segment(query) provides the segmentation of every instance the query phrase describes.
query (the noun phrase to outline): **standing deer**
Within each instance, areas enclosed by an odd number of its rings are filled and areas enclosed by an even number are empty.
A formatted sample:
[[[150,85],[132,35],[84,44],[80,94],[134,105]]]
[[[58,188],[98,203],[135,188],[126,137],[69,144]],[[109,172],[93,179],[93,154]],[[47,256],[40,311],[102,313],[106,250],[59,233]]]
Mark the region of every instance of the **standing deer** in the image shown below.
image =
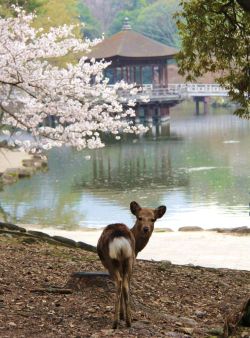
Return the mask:
[[[115,282],[116,288],[115,315],[114,313],[113,329],[116,329],[119,322],[119,318],[124,319],[124,311],[125,313],[126,326],[131,327],[131,314],[129,294],[130,282],[135,258],[140,251],[145,247],[149,240],[154,229],[154,224],[156,220],[164,215],[166,211],[166,206],[160,206],[155,209],[147,208],[143,208],[136,202],[134,201],[130,203],[130,211],[136,216],[136,220],[135,224],[131,230],[124,224],[118,223],[108,225],[103,231],[99,239],[97,246],[97,251],[101,261],[104,266],[109,272]]]

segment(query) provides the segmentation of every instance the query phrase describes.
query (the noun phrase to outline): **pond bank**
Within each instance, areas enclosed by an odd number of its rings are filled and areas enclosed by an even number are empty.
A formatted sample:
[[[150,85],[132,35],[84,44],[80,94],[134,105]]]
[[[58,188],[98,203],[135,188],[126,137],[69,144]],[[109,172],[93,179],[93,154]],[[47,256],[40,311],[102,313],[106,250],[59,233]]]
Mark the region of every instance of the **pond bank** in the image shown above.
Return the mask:
[[[9,184],[16,182],[20,178],[29,177],[33,174],[38,170],[42,169],[47,168],[47,160],[44,156],[38,155],[33,155],[23,152],[19,151],[16,149],[11,149],[0,147],[0,183],[4,185]]]
[[[250,235],[239,235],[228,233],[218,233],[214,231],[174,232],[159,232],[155,231],[148,244],[143,251],[139,253],[138,258],[149,260],[168,260],[175,264],[179,264],[183,265],[188,264],[216,268],[227,268],[245,270],[250,271]],[[42,231],[52,236],[62,236],[77,241],[81,241],[96,246],[102,230],[74,231],[58,230],[46,228],[39,229],[34,226],[25,227],[29,229]]]

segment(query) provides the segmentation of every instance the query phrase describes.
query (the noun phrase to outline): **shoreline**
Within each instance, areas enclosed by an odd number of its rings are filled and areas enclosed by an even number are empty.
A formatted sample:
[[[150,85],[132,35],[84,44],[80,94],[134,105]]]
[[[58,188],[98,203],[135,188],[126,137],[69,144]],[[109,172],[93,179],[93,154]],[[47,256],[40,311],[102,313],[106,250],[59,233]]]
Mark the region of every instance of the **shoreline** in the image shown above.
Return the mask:
[[[19,179],[32,176],[36,171],[43,169],[47,169],[47,159],[43,156],[34,154],[34,155],[19,151],[20,150],[0,147],[0,184],[5,185],[15,183]]]
[[[181,265],[201,266],[211,268],[224,268],[250,271],[250,236],[246,235],[237,235],[229,233],[219,233],[214,231],[160,232],[155,231],[148,244],[140,254],[139,252],[138,259],[160,261],[169,261],[174,264]],[[95,247],[102,231],[102,230],[75,231],[59,230],[48,228],[42,228],[31,226],[26,226],[26,230],[41,231],[51,236],[60,236],[71,240],[84,242]]]

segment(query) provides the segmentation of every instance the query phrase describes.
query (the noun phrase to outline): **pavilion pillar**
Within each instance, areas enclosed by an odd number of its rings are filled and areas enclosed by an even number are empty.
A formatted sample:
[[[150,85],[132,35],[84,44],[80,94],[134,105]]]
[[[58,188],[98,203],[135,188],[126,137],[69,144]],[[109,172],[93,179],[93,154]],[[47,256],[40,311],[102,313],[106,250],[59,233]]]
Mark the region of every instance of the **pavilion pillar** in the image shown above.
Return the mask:
[[[115,65],[114,70],[114,83],[118,82],[117,79],[117,68]]]
[[[142,69],[143,68],[140,64],[139,69],[140,83],[142,86],[143,84],[143,82]]]
[[[195,114],[198,115],[200,114],[199,106],[200,98],[198,97],[194,97],[195,105]]]
[[[145,120],[148,125],[151,126],[153,125],[153,110],[151,106],[149,105],[144,108],[145,114]]]
[[[206,97],[205,96],[203,100],[204,108],[204,114],[207,114],[208,112],[208,98]]]
[[[133,80],[136,84],[137,83],[136,74],[136,66],[133,66]]]
[[[152,81],[154,85],[159,85],[159,66],[153,65],[153,81]]]
[[[169,106],[165,106],[165,105],[159,109],[161,109],[161,122],[164,122],[168,120],[169,118]]]
[[[129,66],[126,66],[126,82],[129,83],[130,83],[129,69]]]
[[[164,74],[163,70],[163,66],[161,63],[159,66],[159,84],[161,88],[164,84],[164,79],[163,72]]]
[[[165,85],[167,88],[168,84],[168,60],[166,60],[165,71]]]
[[[127,82],[126,79],[126,66],[124,66],[123,69],[123,79],[126,83]]]
[[[152,79],[152,83],[154,86],[154,65],[151,65]]]

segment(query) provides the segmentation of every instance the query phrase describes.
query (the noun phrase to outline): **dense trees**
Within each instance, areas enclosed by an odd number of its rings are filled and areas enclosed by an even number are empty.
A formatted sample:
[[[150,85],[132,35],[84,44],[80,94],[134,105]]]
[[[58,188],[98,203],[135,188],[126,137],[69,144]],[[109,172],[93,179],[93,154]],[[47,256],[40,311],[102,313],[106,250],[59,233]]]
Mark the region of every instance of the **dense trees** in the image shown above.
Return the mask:
[[[133,29],[158,41],[167,44],[171,46],[179,46],[179,41],[177,33],[177,29],[175,21],[173,17],[178,5],[178,1],[174,0],[159,0],[155,1],[145,0],[140,0],[138,1],[127,1],[123,6],[123,10],[119,11],[115,17],[110,27],[109,33],[113,34],[121,30],[125,17],[129,17]]]
[[[177,33],[177,29],[175,21],[173,18],[173,14],[177,11],[177,0],[159,0],[153,4],[146,7],[140,12],[136,20],[134,28],[139,32],[143,32],[141,33],[170,46],[177,47],[179,44],[179,38]]]
[[[42,7],[42,13],[39,13],[35,20],[35,27],[43,27],[46,31],[49,27],[56,26],[66,24],[66,25],[75,24],[79,24],[79,14],[77,10],[77,0],[57,1],[59,0],[49,0],[44,3]]]
[[[13,7],[11,6],[16,5],[20,6],[28,12],[31,12],[35,10],[38,11],[42,10],[42,6],[49,0],[0,0],[0,15],[2,16],[6,16],[15,15],[15,12]]]
[[[219,83],[230,91],[230,96],[241,105],[236,112],[239,116],[250,118],[250,20],[249,1],[239,0],[220,0],[212,1],[202,0],[198,1],[194,0],[181,0],[182,9],[178,12],[177,22],[182,41],[182,50],[179,54],[179,64],[181,73],[187,75],[187,79],[193,81],[199,76],[209,71],[215,72]]]
[[[81,30],[83,36],[91,39],[102,36],[101,28],[100,24],[97,19],[95,19],[91,13],[89,8],[88,7],[85,3],[79,1],[77,7],[77,9],[79,14],[79,18],[80,20],[84,25]]]

